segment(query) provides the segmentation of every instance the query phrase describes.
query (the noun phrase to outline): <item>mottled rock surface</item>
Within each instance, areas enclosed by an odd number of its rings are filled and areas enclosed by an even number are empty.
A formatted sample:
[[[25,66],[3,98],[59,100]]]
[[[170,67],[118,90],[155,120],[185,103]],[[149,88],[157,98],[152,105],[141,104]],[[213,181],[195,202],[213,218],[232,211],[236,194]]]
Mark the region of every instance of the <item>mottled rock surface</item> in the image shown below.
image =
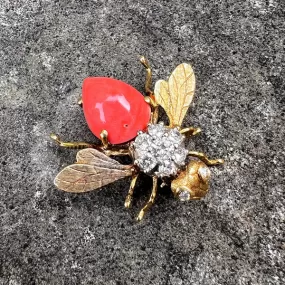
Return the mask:
[[[284,259],[285,255],[284,224],[285,201],[284,194],[284,95],[284,65],[285,6],[282,0],[179,1],[95,1],[1,0],[0,5],[0,129],[1,134],[0,189],[0,284],[104,284],[108,285],[131,284],[225,284],[229,285],[244,284],[258,285],[285,284]],[[159,191],[157,202],[143,222],[137,224],[133,218],[149,196],[151,184],[149,178],[143,176],[136,189],[133,208],[128,212],[123,206],[130,181],[119,181],[99,191],[79,195],[60,192],[53,185],[53,178],[62,167],[74,161],[76,151],[61,149],[49,141],[49,132],[55,132],[68,140],[97,141],[88,129],[81,110],[76,104],[83,79],[88,76],[109,76],[126,81],[143,93],[144,71],[136,59],[141,54],[146,55],[152,63],[155,80],[166,78],[176,65],[186,61],[193,65],[197,79],[197,90],[194,102],[184,122],[185,126],[189,125],[200,126],[204,133],[192,140],[197,150],[206,152],[209,156],[226,158],[226,166],[214,168],[210,194],[203,201],[184,203],[174,200],[169,189],[164,188]]]

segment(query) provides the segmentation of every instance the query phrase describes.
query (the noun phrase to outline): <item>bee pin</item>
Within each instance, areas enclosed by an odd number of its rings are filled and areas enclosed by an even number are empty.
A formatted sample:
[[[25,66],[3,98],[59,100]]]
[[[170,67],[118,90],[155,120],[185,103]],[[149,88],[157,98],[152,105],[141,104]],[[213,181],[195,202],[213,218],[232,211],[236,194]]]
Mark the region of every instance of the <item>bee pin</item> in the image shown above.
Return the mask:
[[[141,220],[146,212],[153,204],[156,196],[159,180],[169,184],[175,197],[182,201],[197,200],[205,196],[208,191],[210,175],[209,166],[223,164],[223,159],[208,159],[205,154],[194,151],[190,151],[185,148],[184,138],[194,136],[202,131],[198,128],[191,127],[181,128],[182,122],[193,99],[195,88],[195,76],[191,65],[184,63],[177,66],[170,76],[168,81],[160,80],[156,82],[153,92],[151,88],[152,82],[152,73],[148,62],[144,56],[139,59],[146,70],[145,97],[133,87],[119,80],[103,77],[90,77],[85,79],[83,83],[82,94],[79,104],[83,106],[84,114],[88,125],[93,134],[101,140],[101,146],[83,142],[63,142],[56,134],[51,134],[51,138],[63,147],[82,149],[77,154],[75,163],[64,168],[56,177],[54,183],[59,189],[69,192],[80,193],[98,189],[117,180],[131,176],[131,182],[128,194],[125,201],[125,207],[130,207],[135,186],[138,176],[142,172],[152,177],[153,183],[151,195],[148,201],[138,214],[137,220]],[[158,105],[164,109],[169,119],[169,125],[159,122]],[[133,162],[129,165],[124,165],[111,158],[111,156],[129,156]],[[189,157],[199,158],[189,160]]]

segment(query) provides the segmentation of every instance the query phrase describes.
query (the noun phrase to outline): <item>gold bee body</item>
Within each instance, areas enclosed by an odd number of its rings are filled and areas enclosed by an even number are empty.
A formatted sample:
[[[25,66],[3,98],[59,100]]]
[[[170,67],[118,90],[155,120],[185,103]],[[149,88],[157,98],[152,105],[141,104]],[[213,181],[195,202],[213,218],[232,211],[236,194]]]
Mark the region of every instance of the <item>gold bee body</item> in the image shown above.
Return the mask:
[[[173,143],[169,146],[173,148],[171,156],[166,155],[165,161],[162,159],[166,152],[162,153],[162,157],[158,157],[156,162],[151,156],[149,159],[153,164],[149,166],[149,161],[136,158],[137,153],[135,145],[142,141],[138,139],[133,142],[122,145],[110,145],[108,141],[108,133],[102,129],[101,136],[102,145],[95,145],[87,143],[73,142],[62,142],[57,135],[50,135],[58,144],[64,147],[73,147],[84,148],[77,153],[76,159],[76,163],[65,167],[55,178],[55,185],[60,189],[69,192],[80,193],[98,189],[117,180],[127,177],[132,177],[130,188],[125,203],[125,207],[130,207],[131,202],[136,182],[140,172],[144,172],[152,176],[153,182],[153,186],[151,195],[148,201],[139,213],[137,219],[141,220],[146,212],[154,202],[160,177],[165,184],[164,176],[171,179],[171,189],[174,195],[182,201],[199,199],[205,196],[208,191],[210,175],[209,166],[223,163],[222,159],[210,160],[202,153],[190,151],[185,154],[183,147],[179,148],[178,143]],[[182,122],[193,99],[195,88],[195,76],[191,65],[184,63],[177,66],[167,81],[161,80],[157,81],[153,93],[151,89],[151,69],[146,59],[141,57],[141,63],[145,66],[147,73],[146,83],[145,87],[146,91],[146,100],[151,106],[152,112],[149,129],[146,133],[150,133],[151,126],[154,130],[159,129],[157,124],[158,118],[158,106],[161,106],[165,111],[169,119],[169,126],[165,127],[161,127],[165,132],[164,136],[172,135],[172,139],[176,137],[182,143],[181,137],[187,137],[195,135],[199,133],[201,129],[192,127],[185,128],[181,128]],[[133,163],[129,165],[123,165],[109,156],[129,155]],[[147,149],[142,153],[147,159],[150,154]],[[180,157],[175,152],[175,147],[181,151]],[[195,157],[200,160],[189,160],[189,157]],[[151,143],[151,138],[145,138],[147,143]],[[157,143],[160,144],[158,136]],[[156,133],[151,135],[155,137]]]

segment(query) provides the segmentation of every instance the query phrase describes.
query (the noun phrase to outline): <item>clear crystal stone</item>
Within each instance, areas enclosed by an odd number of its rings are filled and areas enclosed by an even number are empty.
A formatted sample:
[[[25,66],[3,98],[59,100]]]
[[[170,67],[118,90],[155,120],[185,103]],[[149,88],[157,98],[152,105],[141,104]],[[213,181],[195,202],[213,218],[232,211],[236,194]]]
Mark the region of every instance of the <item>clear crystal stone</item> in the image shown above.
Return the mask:
[[[181,135],[177,128],[173,129],[165,126],[161,123],[157,124],[149,124],[147,132],[138,134],[133,145],[135,152],[135,164],[144,172],[148,174],[154,174],[161,177],[176,175],[177,173],[185,164],[186,157],[188,152],[185,148],[184,143],[185,136]]]
[[[204,180],[208,180],[209,179],[211,174],[210,169],[206,166],[204,167],[200,167],[199,170],[199,174]]]
[[[179,192],[178,197],[180,201],[186,201],[190,200],[190,194],[188,190],[183,190]]]

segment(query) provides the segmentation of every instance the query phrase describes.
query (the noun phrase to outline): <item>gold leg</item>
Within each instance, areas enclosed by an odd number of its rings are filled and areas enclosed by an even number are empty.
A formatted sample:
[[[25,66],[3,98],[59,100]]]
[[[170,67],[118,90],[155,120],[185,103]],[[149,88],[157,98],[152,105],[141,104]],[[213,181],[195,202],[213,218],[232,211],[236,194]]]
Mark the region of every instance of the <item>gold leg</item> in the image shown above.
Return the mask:
[[[112,147],[106,150],[104,146],[99,146],[94,144],[83,142],[64,142],[60,139],[58,135],[54,134],[51,134],[50,136],[52,140],[53,140],[60,146],[67,148],[78,149],[89,148],[93,148],[99,150],[103,152],[108,156],[121,156],[130,155],[129,149],[127,148]]]
[[[222,159],[208,159],[206,155],[203,153],[194,151],[190,151],[187,153],[191,156],[196,157],[200,159],[202,161],[207,165],[210,166],[222,164],[224,163],[224,160]]]
[[[107,149],[105,148],[107,148],[109,144],[108,139],[108,132],[106,130],[102,130],[100,134],[101,141],[103,145],[103,148]]]
[[[155,124],[157,123],[159,114],[158,112],[159,108],[158,110],[158,106],[155,102],[154,97],[153,95],[153,98],[149,96],[146,96],[145,99],[146,102],[150,105],[152,110],[151,114],[150,123]]]
[[[152,113],[151,116],[150,122],[153,124],[156,124],[158,120],[159,115],[158,110],[159,112],[158,106],[154,108]]]
[[[188,136],[193,136],[198,134],[201,133],[201,129],[200,128],[188,127],[189,128],[185,128],[181,130],[180,129],[180,133],[185,135]]]
[[[82,97],[80,97],[77,102],[77,104],[81,107],[83,107],[83,102]]]
[[[131,204],[133,195],[136,182],[139,174],[134,174],[132,178],[128,194],[125,201],[125,204],[124,204],[126,208],[129,208]]]
[[[156,104],[154,99],[153,98],[149,96],[145,96],[145,101],[153,108],[157,107],[157,104]]]
[[[150,198],[149,199],[145,206],[142,208],[137,217],[137,221],[141,221],[144,216],[145,212],[153,205],[156,195],[157,191],[157,182],[158,178],[155,176],[153,178],[153,186]]]
[[[146,69],[146,73],[145,90],[147,96],[145,98],[146,102],[151,106],[152,112],[150,122],[154,124],[157,123],[158,117],[158,106],[155,101],[155,98],[153,92],[151,88],[152,82],[152,73],[151,68],[147,59],[143,56],[141,56],[140,59],[140,61],[145,68]]]
[[[92,144],[83,142],[64,142],[60,140],[59,136],[55,134],[51,134],[50,137],[59,145],[66,148],[73,148],[77,149],[90,148],[96,148],[96,146]]]
[[[152,72],[149,64],[147,59],[143,56],[141,56],[140,59],[140,61],[145,68],[147,73],[146,76],[145,87],[146,95],[148,96],[153,95],[153,91],[151,90],[152,80]]]
[[[104,149],[104,146],[102,150],[102,147],[99,147],[99,149],[103,151],[107,156],[123,156],[130,155],[130,153],[128,149]]]

